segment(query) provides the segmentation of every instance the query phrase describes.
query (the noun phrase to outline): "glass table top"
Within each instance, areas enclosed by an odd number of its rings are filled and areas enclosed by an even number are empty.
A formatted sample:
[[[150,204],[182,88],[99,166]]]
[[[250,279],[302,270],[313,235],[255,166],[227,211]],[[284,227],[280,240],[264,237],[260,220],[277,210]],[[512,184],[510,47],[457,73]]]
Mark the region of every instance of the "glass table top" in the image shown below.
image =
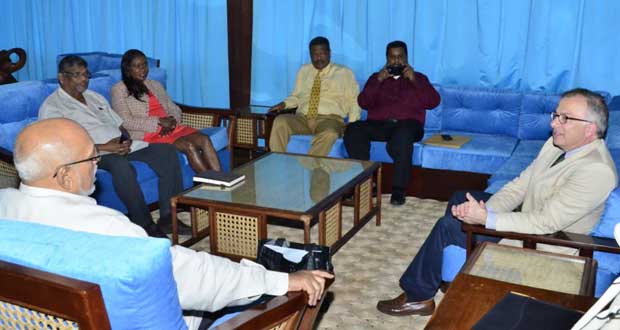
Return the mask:
[[[371,161],[362,161],[347,159],[336,159],[277,153],[271,153],[232,171],[246,176],[244,181],[230,188],[223,189],[217,186],[202,185],[183,194],[187,197],[276,209],[304,213],[333,193],[344,186],[356,177],[372,167],[375,163]]]
[[[585,267],[585,260],[569,256],[553,255],[540,253],[536,250],[518,249],[497,244],[487,244],[469,272],[472,275],[538,288],[574,294],[579,294]]]

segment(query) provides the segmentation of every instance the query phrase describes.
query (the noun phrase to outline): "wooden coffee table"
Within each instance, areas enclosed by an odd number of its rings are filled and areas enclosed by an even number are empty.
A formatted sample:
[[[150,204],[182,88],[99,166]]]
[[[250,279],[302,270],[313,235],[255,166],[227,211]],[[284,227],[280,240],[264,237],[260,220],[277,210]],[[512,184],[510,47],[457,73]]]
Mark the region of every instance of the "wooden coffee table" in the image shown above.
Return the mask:
[[[376,177],[377,196],[381,196],[381,164],[374,162],[280,153],[268,153],[232,171],[235,173],[244,174],[246,178],[243,183],[231,190],[205,185],[198,185],[172,198],[173,244],[179,244],[178,230],[177,209],[181,204],[192,208],[192,238],[180,243],[185,246],[190,246],[210,234],[210,253],[237,260],[243,258],[256,259],[258,240],[267,238],[267,218],[272,217],[301,224],[304,231],[304,243],[311,243],[310,229],[315,223],[319,224],[318,244],[330,246],[333,254],[374,216],[376,220],[376,225],[380,225],[381,217],[381,199],[372,197],[373,182]],[[354,193],[354,208],[353,227],[347,232],[342,234],[342,199],[350,193]]]

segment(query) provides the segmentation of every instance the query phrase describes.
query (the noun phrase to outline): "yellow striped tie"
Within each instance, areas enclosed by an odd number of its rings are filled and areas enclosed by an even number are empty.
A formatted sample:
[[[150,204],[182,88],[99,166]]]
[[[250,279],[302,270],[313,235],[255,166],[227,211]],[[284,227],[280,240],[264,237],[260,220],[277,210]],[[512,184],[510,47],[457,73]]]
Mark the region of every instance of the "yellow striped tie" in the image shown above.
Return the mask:
[[[308,110],[306,115],[307,119],[313,119],[317,117],[318,113],[318,108],[320,97],[320,91],[321,83],[319,75],[320,71],[315,76],[311,91],[309,102]]]

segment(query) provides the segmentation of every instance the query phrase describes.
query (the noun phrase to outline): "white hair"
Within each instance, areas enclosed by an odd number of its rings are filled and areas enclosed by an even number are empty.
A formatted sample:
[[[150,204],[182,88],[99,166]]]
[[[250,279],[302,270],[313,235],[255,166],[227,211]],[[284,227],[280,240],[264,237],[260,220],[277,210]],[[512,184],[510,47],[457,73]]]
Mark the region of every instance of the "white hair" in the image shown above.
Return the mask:
[[[71,153],[66,146],[61,143],[47,143],[39,144],[27,153],[23,150],[23,146],[16,142],[14,153],[14,163],[19,176],[24,181],[33,181],[41,179],[48,175],[56,169],[54,160],[59,159],[70,159]]]

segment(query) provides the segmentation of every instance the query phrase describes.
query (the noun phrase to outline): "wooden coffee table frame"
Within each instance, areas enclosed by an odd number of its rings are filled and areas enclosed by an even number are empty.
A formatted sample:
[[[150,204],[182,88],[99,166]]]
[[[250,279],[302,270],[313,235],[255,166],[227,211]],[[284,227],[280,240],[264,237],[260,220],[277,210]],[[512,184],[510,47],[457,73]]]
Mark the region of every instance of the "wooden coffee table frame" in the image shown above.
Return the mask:
[[[250,205],[188,197],[185,195],[190,191],[201,188],[196,186],[171,199],[172,210],[173,244],[180,244],[184,246],[190,246],[210,235],[210,253],[228,257],[234,260],[238,260],[242,258],[255,259],[258,240],[267,238],[267,227],[268,217],[272,217],[299,222],[303,225],[304,233],[304,243],[311,243],[310,227],[316,223],[319,224],[318,244],[331,246],[331,254],[335,253],[368,222],[375,217],[377,227],[381,224],[381,164],[376,162],[346,184],[304,212],[300,212]],[[235,218],[237,225],[232,227],[244,229],[249,226],[248,233],[239,233],[241,240],[248,238],[250,242],[234,242],[233,244],[247,245],[248,249],[243,248],[233,254],[224,248],[218,225],[218,215],[230,215]],[[192,237],[185,241],[179,243],[177,209],[182,205],[192,208],[191,217]],[[342,230],[342,198],[354,191],[354,208],[353,227],[343,235]],[[209,227],[198,231],[197,208],[208,210]],[[372,182],[376,179],[377,198],[372,196]],[[251,166],[251,163],[267,155],[266,154],[241,167]],[[330,221],[336,221],[335,229]],[[366,213],[362,212],[361,207],[366,208]]]

